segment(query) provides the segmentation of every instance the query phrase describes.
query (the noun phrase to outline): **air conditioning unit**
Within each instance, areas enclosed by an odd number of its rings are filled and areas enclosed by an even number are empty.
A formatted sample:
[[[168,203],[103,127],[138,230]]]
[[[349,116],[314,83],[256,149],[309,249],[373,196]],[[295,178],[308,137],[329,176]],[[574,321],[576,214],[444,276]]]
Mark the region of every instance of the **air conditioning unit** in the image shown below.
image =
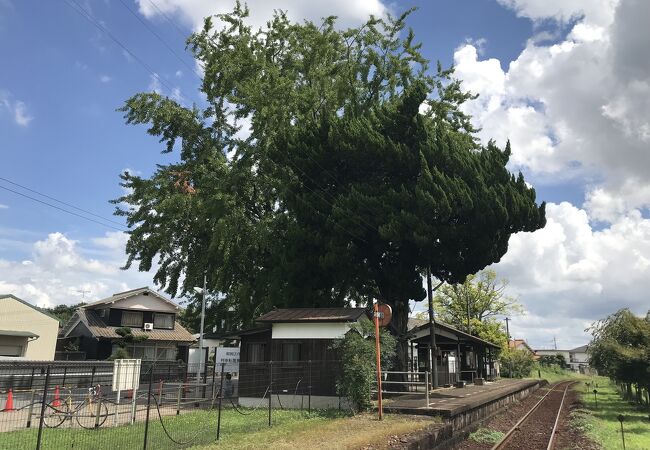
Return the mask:
[[[154,327],[153,324],[154,323],[144,323],[144,330],[147,331],[152,331]]]

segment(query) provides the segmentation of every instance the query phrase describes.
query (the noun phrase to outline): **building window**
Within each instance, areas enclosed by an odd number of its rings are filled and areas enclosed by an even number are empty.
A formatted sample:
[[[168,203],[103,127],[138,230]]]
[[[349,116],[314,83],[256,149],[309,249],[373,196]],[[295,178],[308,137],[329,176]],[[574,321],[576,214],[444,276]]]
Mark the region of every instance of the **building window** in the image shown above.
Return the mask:
[[[300,361],[300,343],[283,343],[282,346],[282,357],[283,361],[288,362],[296,362]]]
[[[156,360],[169,361],[176,359],[177,350],[175,346],[156,346]]]
[[[171,314],[154,313],[154,328],[163,329],[173,329],[174,325],[174,316]]]
[[[137,327],[139,328],[143,326],[143,316],[142,312],[132,311],[122,311],[121,325],[127,327]]]
[[[248,348],[249,362],[256,363],[264,362],[265,344],[259,343],[252,343],[248,344]]]
[[[23,356],[23,347],[19,345],[0,345],[0,356],[7,357],[19,357]]]

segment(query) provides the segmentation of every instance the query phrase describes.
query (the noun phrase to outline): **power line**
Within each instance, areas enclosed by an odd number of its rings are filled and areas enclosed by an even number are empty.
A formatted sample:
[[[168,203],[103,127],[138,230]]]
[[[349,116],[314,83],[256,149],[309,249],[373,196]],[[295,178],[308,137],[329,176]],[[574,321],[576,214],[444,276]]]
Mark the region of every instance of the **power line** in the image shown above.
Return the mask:
[[[145,62],[140,58],[116,37],[91,14],[87,11],[75,0],[64,0],[69,6],[103,33],[126,52],[137,62],[142,66],[159,82],[163,85],[171,92],[175,89],[171,86],[162,78]]]
[[[66,202],[42,193],[33,189],[27,187],[18,183],[12,181],[3,177],[0,177],[0,180],[11,184],[18,187],[46,198],[62,204],[76,210],[103,220],[117,225],[123,227],[122,223],[104,217],[89,211]]]
[[[0,188],[13,193],[37,202],[58,210],[75,216],[95,223],[115,230],[124,232],[128,230],[123,228],[119,228],[99,221],[68,210],[57,206],[20,192],[0,185]]]
[[[90,13],[83,8],[76,0],[64,0],[68,5],[102,32],[104,33],[132,57],[137,62],[141,65],[164,86],[171,91],[174,89],[168,84],[147,64],[133,52],[115,36]],[[335,226],[340,228],[349,234],[353,238],[366,242],[363,238],[359,237],[336,222],[332,221]],[[317,194],[315,190],[303,186],[307,189],[318,195],[326,203],[333,208],[334,204],[328,201],[321,195]],[[311,204],[308,204],[314,211],[323,217],[326,217]],[[377,229],[366,222],[366,225],[374,231],[378,231]],[[315,184],[323,191],[322,187],[311,180]],[[202,143],[203,139],[198,139]],[[359,220],[365,221],[361,217]],[[157,6],[156,9],[160,10]],[[270,158],[273,162],[277,163]]]
[[[196,69],[190,66],[167,42],[152,28],[149,25],[145,20],[126,4],[124,0],[119,0],[122,5],[153,35],[186,67],[202,82],[200,75],[196,73]]]
[[[186,32],[181,29],[165,12],[160,9],[156,3],[152,0],[148,0],[151,5],[173,26],[178,33],[183,39],[187,39],[187,35]]]

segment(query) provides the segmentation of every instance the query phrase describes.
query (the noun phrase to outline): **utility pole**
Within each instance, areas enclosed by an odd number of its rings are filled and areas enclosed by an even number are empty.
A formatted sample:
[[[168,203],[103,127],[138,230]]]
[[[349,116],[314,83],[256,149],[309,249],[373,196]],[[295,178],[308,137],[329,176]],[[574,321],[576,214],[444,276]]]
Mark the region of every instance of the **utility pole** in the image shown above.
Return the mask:
[[[430,347],[430,359],[431,363],[430,365],[432,372],[432,379],[433,387],[435,390],[438,386],[437,359],[437,350],[435,332],[435,322],[433,308],[433,299],[432,297],[433,293],[431,275],[430,266],[427,269],[427,286],[429,314]],[[439,284],[436,289],[441,285]]]
[[[197,373],[197,384],[200,379],[201,373],[203,369],[203,338],[204,332],[205,310],[205,305],[207,289],[207,270],[204,274],[204,279],[203,288],[194,287],[194,291],[202,295],[202,304],[200,322],[199,347],[199,365]]]
[[[90,290],[78,290],[75,292],[81,293],[82,297],[82,300],[85,299],[85,295],[88,294],[92,293],[91,292]]]
[[[507,338],[509,342],[511,338],[511,336],[510,338],[509,327],[509,322],[511,319],[510,320],[507,316],[505,319],[506,324],[506,328]]]
[[[467,333],[471,335],[471,331],[470,312],[470,305],[469,296],[467,299]]]
[[[557,341],[555,335],[553,339],[554,343],[554,349],[557,350]]]

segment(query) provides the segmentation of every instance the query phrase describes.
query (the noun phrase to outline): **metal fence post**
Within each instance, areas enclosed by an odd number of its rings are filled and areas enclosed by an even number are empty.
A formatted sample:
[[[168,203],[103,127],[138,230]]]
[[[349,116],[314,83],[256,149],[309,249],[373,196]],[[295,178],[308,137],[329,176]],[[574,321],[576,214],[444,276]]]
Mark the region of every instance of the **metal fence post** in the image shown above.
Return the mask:
[[[426,406],[428,409],[429,405],[429,384],[428,373],[429,372],[425,371],[425,394]]]
[[[148,388],[147,403],[146,418],[145,422],[144,437],[143,450],[146,450],[147,446],[148,430],[149,425],[150,409],[151,398],[152,394],[153,372],[153,363],[150,368],[150,372]]]
[[[217,367],[215,362],[212,372],[212,385],[211,392],[212,390],[211,397],[213,399],[214,399],[215,393],[215,385],[216,369]],[[223,370],[223,367],[222,368]]]
[[[273,361],[269,361],[269,382],[268,393],[269,397],[268,402],[268,426],[270,427],[272,423],[272,396],[273,388],[272,390],[273,378]]]
[[[62,387],[65,387],[66,382],[67,370],[67,366],[65,366],[64,369],[63,377],[62,384],[61,382]]]
[[[40,450],[42,441],[42,433],[44,422],[44,417],[47,400],[47,392],[49,387],[50,377],[50,365],[47,366],[45,382],[41,406],[37,439],[36,450]]]
[[[183,387],[183,383],[179,383],[178,391],[177,396],[177,402],[176,415],[179,415],[180,413],[180,409],[182,394]]]
[[[218,406],[218,410],[217,433],[217,440],[219,440],[220,436],[221,413],[222,409],[223,387],[224,371],[225,367],[225,363],[222,363],[220,378],[219,401]]]
[[[202,398],[205,399],[206,393],[207,375],[207,371],[208,365],[207,361],[206,361],[203,367],[203,372],[202,381],[203,385],[202,390]]]
[[[312,386],[312,361],[308,359],[308,412],[310,415],[311,411],[311,406]]]
[[[31,397],[28,412],[28,416],[27,421],[26,428],[30,428],[31,426],[31,422],[33,414],[33,410],[35,394],[35,390],[31,389]]]
[[[96,429],[99,428],[99,424],[101,411],[101,400],[102,400],[101,396],[100,396],[97,401],[97,405],[96,412],[94,428]]]
[[[131,386],[134,388],[131,391],[131,412],[130,423],[132,424],[135,422],[137,409],[137,392],[139,388],[142,367],[142,363],[141,361],[139,370],[137,370],[133,366]]]

